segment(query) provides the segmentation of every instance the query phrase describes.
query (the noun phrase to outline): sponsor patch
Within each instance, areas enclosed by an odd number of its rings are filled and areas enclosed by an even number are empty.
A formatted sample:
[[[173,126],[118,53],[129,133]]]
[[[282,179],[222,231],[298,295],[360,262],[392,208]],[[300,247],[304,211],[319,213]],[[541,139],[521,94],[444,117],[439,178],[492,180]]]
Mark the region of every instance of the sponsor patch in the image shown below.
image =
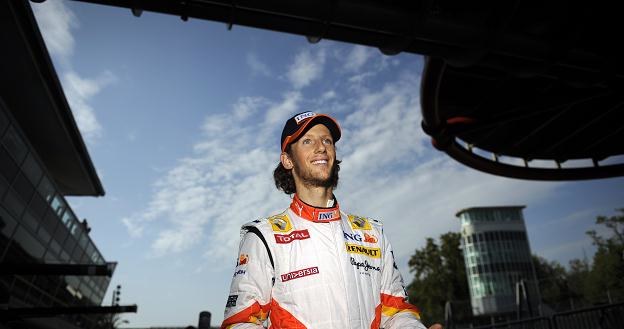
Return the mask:
[[[377,243],[378,240],[376,236],[364,232],[364,242],[371,243]]]
[[[304,269],[295,271],[284,274],[281,275],[281,279],[283,283],[284,282],[300,278],[311,275],[314,275],[319,273],[318,267],[312,267]]]
[[[240,254],[237,262],[237,266],[244,265],[248,263],[248,255],[246,254]]]
[[[274,234],[275,239],[277,244],[285,244],[290,243],[296,240],[302,240],[310,238],[310,235],[307,229],[302,230],[294,231],[289,234]]]
[[[348,219],[351,224],[352,229],[367,230],[372,230],[371,226],[369,222],[366,218],[353,215],[348,215]]]
[[[372,258],[380,258],[381,256],[381,252],[380,248],[373,248],[355,244],[350,244],[346,243],[346,248],[347,252],[365,255]]]
[[[333,211],[320,212],[318,213],[317,220],[320,221],[329,221],[340,218],[340,215],[338,210],[331,210]]]
[[[236,271],[235,270],[233,277],[235,277],[239,275],[243,275],[247,273],[245,272],[247,271],[240,269]]]
[[[273,230],[273,231],[278,232],[287,232],[293,229],[289,219],[287,215],[283,215],[278,215],[268,218],[269,223],[270,223]]]
[[[379,271],[380,271],[380,267],[378,266],[374,266],[370,264],[369,264],[367,260],[365,260],[362,262],[357,261],[355,258],[351,257],[350,260],[352,265],[356,267],[358,270],[362,269],[367,272],[370,270]]]
[[[378,241],[377,237],[371,234],[365,233],[364,233],[363,237],[361,234],[357,233],[351,233],[345,232],[343,231],[344,236],[345,240],[370,243],[377,243]]]
[[[312,117],[316,115],[316,113],[312,112],[305,112],[298,115],[294,118],[297,124],[298,125],[299,125],[301,121],[307,118]]]
[[[226,307],[232,307],[236,306],[236,302],[238,297],[238,295],[229,295],[227,300]]]
[[[363,240],[361,235],[357,233],[348,233],[343,231],[345,241],[346,240],[361,242]]]

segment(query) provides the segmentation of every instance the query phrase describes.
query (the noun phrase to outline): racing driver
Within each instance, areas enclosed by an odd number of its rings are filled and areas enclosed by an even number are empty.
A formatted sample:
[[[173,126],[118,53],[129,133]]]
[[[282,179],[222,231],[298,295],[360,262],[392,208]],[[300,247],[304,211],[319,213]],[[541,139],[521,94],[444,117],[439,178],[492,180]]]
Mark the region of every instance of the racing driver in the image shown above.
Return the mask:
[[[328,115],[304,111],[287,120],[282,133],[280,162],[274,172],[275,185],[287,194],[294,194],[290,206],[283,212],[245,224],[242,228],[239,254],[227,301],[222,328],[262,328],[266,323],[271,328],[334,328],[338,329],[385,328],[425,328],[421,322],[418,309],[408,302],[402,278],[395,263],[390,243],[384,235],[382,224],[376,220],[349,214],[341,210],[333,192],[337,185],[340,160],[336,159],[335,143],[342,137],[338,122]],[[430,329],[442,329],[437,323]]]

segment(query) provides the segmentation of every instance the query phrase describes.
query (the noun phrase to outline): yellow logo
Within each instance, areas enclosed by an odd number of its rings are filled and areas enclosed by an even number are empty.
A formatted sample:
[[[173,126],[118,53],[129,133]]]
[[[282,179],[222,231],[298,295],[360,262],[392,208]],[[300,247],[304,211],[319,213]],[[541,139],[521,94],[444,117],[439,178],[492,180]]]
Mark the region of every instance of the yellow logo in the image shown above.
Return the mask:
[[[380,258],[381,256],[381,252],[380,248],[375,248],[367,247],[355,244],[348,244],[348,243],[344,245],[346,245],[346,249],[348,253],[355,253],[365,255],[372,258]]]
[[[353,215],[348,215],[348,219],[351,224],[352,229],[367,230],[372,230],[371,226],[369,222],[366,218]]]
[[[279,214],[281,215],[276,215],[268,218],[269,223],[270,223],[273,230],[273,231],[278,232],[287,232],[293,229],[290,221],[287,215],[285,214]]]

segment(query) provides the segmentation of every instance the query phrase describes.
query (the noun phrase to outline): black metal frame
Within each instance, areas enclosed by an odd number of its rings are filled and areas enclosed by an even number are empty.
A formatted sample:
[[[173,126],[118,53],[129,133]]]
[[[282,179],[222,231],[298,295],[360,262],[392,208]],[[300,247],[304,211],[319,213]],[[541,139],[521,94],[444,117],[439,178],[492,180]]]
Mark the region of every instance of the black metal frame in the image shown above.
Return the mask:
[[[445,152],[455,160],[469,167],[492,174],[506,177],[535,180],[549,180],[553,181],[572,180],[581,180],[605,178],[624,176],[624,163],[600,166],[599,159],[590,159],[593,167],[567,168],[561,167],[561,163],[553,160],[558,168],[546,168],[530,167],[529,162],[534,159],[520,159],[525,163],[524,167],[500,162],[499,157],[506,154],[498,154],[484,150],[492,155],[492,159],[488,159],[474,152],[472,146],[465,147],[461,144],[470,145],[462,140],[456,135],[474,129],[482,129],[484,126],[475,126],[467,117],[464,122],[448,123],[446,119],[441,117],[438,104],[439,88],[447,64],[444,60],[437,58],[428,58],[425,71],[423,75],[421,87],[421,99],[423,111],[423,119],[422,126],[424,131],[431,136],[433,145],[438,149]]]

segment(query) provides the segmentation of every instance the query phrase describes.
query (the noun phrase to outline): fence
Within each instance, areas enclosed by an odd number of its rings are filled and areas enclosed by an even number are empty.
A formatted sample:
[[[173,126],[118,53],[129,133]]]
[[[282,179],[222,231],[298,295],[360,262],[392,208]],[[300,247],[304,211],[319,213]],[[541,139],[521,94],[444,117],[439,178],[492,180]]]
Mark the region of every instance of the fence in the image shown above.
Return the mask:
[[[622,303],[610,304],[558,313],[548,317],[541,317],[518,320],[475,327],[469,327],[473,329],[624,329],[624,302]]]

